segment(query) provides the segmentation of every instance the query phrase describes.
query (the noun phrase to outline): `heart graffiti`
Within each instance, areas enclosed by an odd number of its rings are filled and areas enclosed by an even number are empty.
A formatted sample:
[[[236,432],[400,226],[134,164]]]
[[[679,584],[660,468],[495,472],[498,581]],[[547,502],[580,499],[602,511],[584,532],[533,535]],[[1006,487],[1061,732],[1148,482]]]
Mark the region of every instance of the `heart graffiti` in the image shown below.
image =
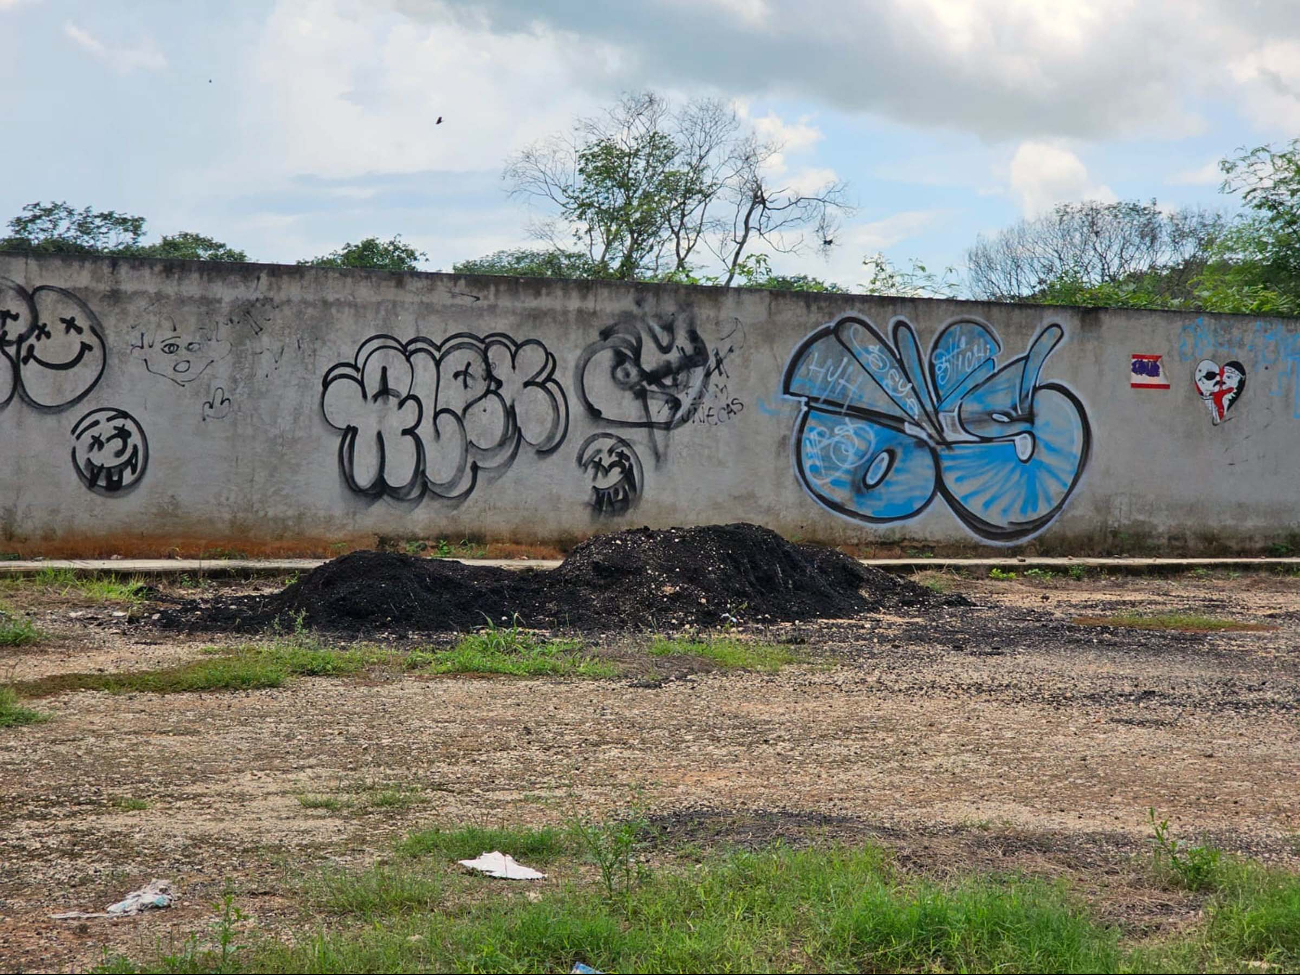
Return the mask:
[[[1222,366],[1210,359],[1203,359],[1197,365],[1194,372],[1194,382],[1199,395],[1209,411],[1213,425],[1217,425],[1228,419],[1228,413],[1244,391],[1246,383],[1246,373],[1244,365],[1236,360],[1228,361]]]

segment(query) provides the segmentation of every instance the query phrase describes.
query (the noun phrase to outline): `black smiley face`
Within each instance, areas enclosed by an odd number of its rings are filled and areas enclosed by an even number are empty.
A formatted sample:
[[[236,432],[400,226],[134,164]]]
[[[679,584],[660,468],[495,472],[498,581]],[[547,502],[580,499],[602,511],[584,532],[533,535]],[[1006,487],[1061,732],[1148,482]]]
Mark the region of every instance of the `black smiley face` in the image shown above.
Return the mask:
[[[607,432],[591,435],[580,447],[577,460],[579,468],[588,476],[591,489],[590,504],[598,516],[624,514],[636,505],[640,495],[642,480],[642,470],[640,460],[631,444],[622,438]]]
[[[148,444],[143,429],[133,417],[124,411],[110,408],[100,408],[85,414],[72,429],[72,460],[79,478],[92,492],[108,495],[118,494],[135,486],[145,474],[148,462]]]
[[[76,296],[60,288],[41,286],[31,293],[32,318],[26,330],[17,336],[12,351],[24,397],[33,406],[50,410],[66,408],[83,399],[101,379],[106,363],[106,345],[98,319],[88,306]]]

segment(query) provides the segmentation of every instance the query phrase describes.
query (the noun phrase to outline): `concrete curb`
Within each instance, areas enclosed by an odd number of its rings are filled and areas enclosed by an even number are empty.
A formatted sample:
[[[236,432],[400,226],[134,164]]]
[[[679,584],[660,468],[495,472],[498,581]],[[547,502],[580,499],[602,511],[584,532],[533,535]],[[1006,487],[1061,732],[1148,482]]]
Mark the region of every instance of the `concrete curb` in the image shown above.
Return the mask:
[[[1197,568],[1246,571],[1290,569],[1300,574],[1300,558],[1261,557],[1253,558],[1166,558],[1012,557],[865,559],[861,562],[895,573],[908,573],[927,570],[988,573],[992,568],[1020,573],[1030,568],[1064,573],[1075,567],[1121,574],[1142,574],[1181,573]],[[20,577],[34,575],[45,569],[68,569],[81,576],[112,575],[167,577],[189,574],[209,578],[276,576],[308,571],[324,563],[324,559],[291,559],[269,560],[237,559],[220,560],[160,559],[81,560],[49,559],[0,562],[0,577]],[[560,560],[487,560],[456,559],[467,564],[521,570],[529,568],[547,570],[557,567]]]

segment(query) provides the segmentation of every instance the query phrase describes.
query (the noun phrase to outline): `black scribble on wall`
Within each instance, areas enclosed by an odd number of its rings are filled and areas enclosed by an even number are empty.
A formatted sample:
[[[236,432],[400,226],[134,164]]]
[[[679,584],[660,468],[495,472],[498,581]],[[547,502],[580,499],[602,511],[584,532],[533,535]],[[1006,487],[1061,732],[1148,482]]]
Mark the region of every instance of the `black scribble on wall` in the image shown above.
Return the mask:
[[[623,438],[611,433],[592,434],[581,445],[577,455],[577,465],[588,477],[591,488],[589,502],[597,518],[624,515],[638,504],[644,482],[641,462],[633,446]]]
[[[80,480],[90,491],[107,496],[119,495],[133,489],[146,474],[149,456],[147,437],[138,421],[125,411],[111,408],[98,408],[86,413],[72,428],[72,462]]]
[[[0,277],[0,407],[8,404],[16,395],[33,408],[51,413],[67,409],[84,399],[100,381],[106,365],[107,348],[100,321],[84,301],[65,289],[41,285],[30,292],[10,279]]]
[[[233,411],[232,401],[227,395],[223,386],[214,386],[208,398],[203,402],[202,411],[202,421],[226,419]]]
[[[728,389],[728,361],[744,346],[745,328],[738,318],[717,326],[718,338],[710,344],[693,325],[679,323],[674,315],[662,319],[628,316],[600,330],[598,338],[584,349],[575,365],[575,384],[580,401],[590,416],[606,424],[647,430],[656,463],[665,460],[665,434],[694,421],[718,426],[720,416],[729,419],[744,408]]]
[[[172,316],[166,316],[152,328],[139,330],[137,341],[132,344],[133,354],[143,362],[148,372],[165,378],[179,386],[186,387],[206,374],[217,363],[229,356],[232,350],[231,343],[223,338],[217,325],[181,325]]]
[[[673,317],[663,323],[650,319],[617,322],[602,329],[597,340],[583,349],[575,369],[579,399],[592,417],[615,425],[668,431],[685,423],[702,394],[710,353],[694,326],[678,328]]]
[[[568,397],[554,376],[555,356],[538,340],[518,341],[502,332],[480,337],[463,332],[437,342],[421,336],[404,342],[390,335],[375,335],[361,344],[352,361],[334,364],[322,379],[322,410],[328,424],[342,432],[338,452],[340,471],[350,490],[367,496],[414,500],[429,494],[452,501],[470,496],[484,474],[505,473],[525,445],[541,456],[561,446],[568,432]]]

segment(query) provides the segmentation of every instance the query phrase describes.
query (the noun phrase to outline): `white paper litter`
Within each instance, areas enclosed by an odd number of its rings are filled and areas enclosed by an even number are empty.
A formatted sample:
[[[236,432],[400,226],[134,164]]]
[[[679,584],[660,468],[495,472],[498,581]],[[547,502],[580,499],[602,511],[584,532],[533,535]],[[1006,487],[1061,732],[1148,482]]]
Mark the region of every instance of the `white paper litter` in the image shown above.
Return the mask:
[[[73,912],[51,915],[53,919],[64,920],[97,918],[113,918],[133,916],[147,909],[160,909],[172,906],[173,902],[170,881],[155,879],[144,887],[131,892],[122,900],[109,906],[106,911],[97,913]]]
[[[481,854],[477,859],[457,861],[462,866],[500,879],[523,880],[545,879],[547,875],[519,863],[510,856],[497,851]]]

